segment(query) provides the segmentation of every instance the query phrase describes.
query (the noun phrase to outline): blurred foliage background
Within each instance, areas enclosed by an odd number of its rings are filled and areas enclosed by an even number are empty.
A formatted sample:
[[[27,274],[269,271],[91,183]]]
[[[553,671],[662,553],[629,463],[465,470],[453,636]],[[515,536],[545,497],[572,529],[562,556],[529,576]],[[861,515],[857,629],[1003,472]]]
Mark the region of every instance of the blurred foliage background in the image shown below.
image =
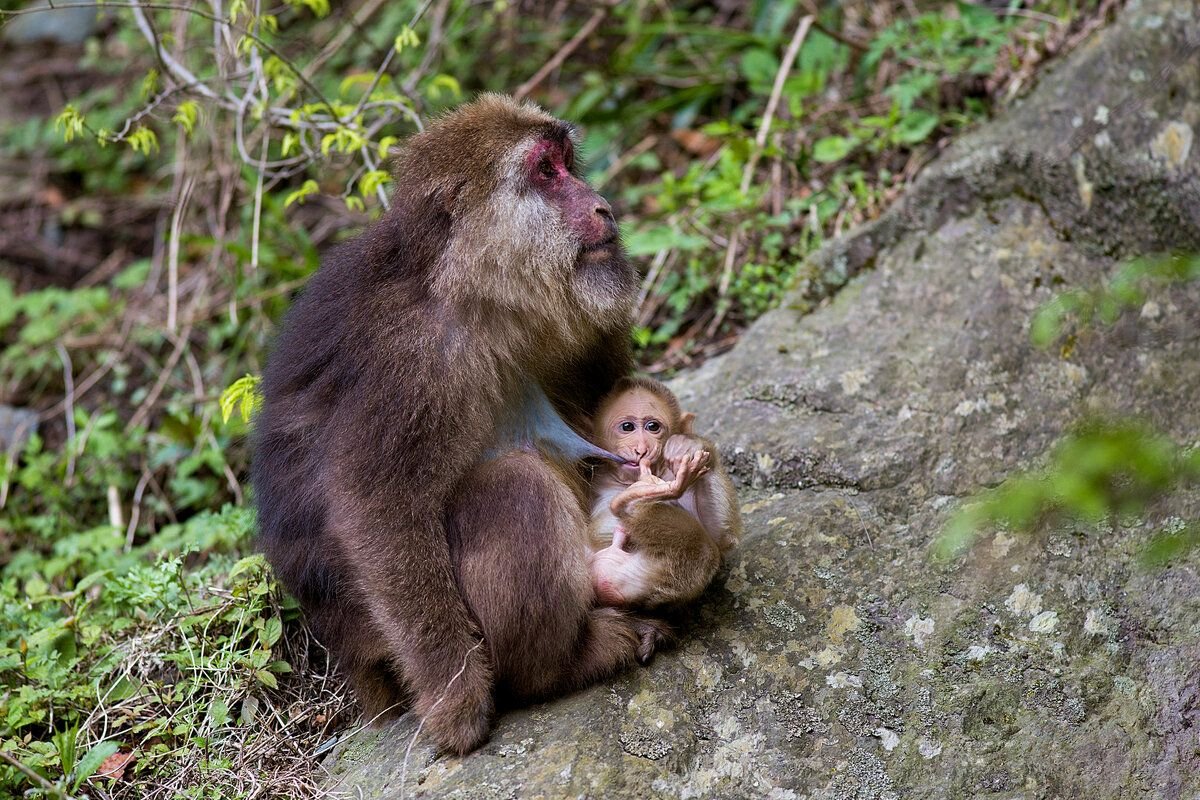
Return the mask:
[[[245,496],[247,420],[233,408],[252,394],[252,378],[220,405],[222,389],[260,370],[275,324],[328,245],[352,234],[387,207],[389,148],[443,110],[485,90],[516,93],[582,125],[590,179],[612,199],[643,280],[634,341],[646,371],[669,374],[730,347],[747,324],[787,296],[803,309],[821,301],[823,286],[805,271],[805,256],[829,238],[880,214],[956,132],[996,112],[1033,82],[1042,63],[1076,46],[1116,11],[1116,0],[977,2],[766,0],[715,3],[413,0],[198,0],[48,4],[0,1],[0,318],[0,793],[52,797],[303,797],[320,795],[318,756],[355,721],[352,703],[250,544],[254,520]],[[1088,315],[1090,294],[1076,292],[1034,332],[1051,341],[1066,315]]]

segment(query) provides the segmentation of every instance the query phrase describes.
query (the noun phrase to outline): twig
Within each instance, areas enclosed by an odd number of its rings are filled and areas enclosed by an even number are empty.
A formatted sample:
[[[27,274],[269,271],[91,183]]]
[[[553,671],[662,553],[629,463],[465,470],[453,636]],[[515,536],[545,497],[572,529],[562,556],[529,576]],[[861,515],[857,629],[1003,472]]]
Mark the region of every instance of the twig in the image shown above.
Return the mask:
[[[429,34],[426,40],[424,51],[420,62],[416,69],[412,70],[405,79],[402,85],[405,95],[414,93],[421,78],[429,69],[444,40],[446,18],[450,4],[449,0],[439,0],[434,12]],[[416,19],[409,26],[415,27]],[[417,130],[421,129],[419,121]]]
[[[653,134],[649,134],[631,148],[620,156],[600,177],[595,183],[595,188],[600,189],[625,168],[632,161],[656,145],[659,138]]]
[[[1017,8],[1003,8],[992,11],[1001,16],[1015,16],[1022,17],[1054,25],[1057,27],[1063,27],[1066,23],[1062,20],[1052,15],[1033,10]]]
[[[172,216],[168,249],[168,304],[167,327],[173,334],[177,329],[178,299],[178,275],[179,247],[184,213],[194,184],[194,178],[188,174],[183,180]],[[185,162],[179,162],[181,169],[186,169]]]
[[[806,15],[799,22],[776,75],[770,96],[755,141],[755,148],[744,170],[740,190],[743,195],[748,192],[755,168],[765,147],[770,129],[786,79],[793,65],[802,44],[814,20],[813,15]]]
[[[75,800],[75,798],[64,790],[49,781],[4,751],[0,749],[0,757],[23,774],[31,781],[42,789],[63,800]]]
[[[706,337],[712,337],[724,319],[729,305],[726,298],[732,279],[737,248],[740,241],[741,227],[735,229],[729,240],[725,256],[722,275],[718,288],[716,311],[713,318],[706,331]]]
[[[64,414],[68,436],[67,443],[67,449],[68,459],[66,469],[65,485],[70,486],[73,482],[76,460],[76,429],[74,417],[75,389],[73,377],[73,367],[69,353],[61,341],[57,341],[55,345],[58,354],[62,362],[65,388],[64,407]]]
[[[188,342],[191,331],[191,326],[187,326],[179,336],[174,348],[151,390],[131,418],[125,429],[127,433],[132,431],[145,421],[170,377],[171,372],[177,364]]]
[[[139,28],[173,75],[182,82],[193,84],[196,91],[210,99],[225,104],[236,103],[236,99],[231,97],[222,98],[213,90],[165,51],[156,37],[144,13],[145,9],[185,12],[226,26],[230,29],[249,38],[280,61],[331,114],[335,118],[334,106],[327,100],[322,92],[289,60],[279,51],[260,36],[247,29],[232,23],[228,20],[195,7],[176,3],[128,1],[129,2],[107,1],[101,2],[56,3],[52,6],[41,6],[15,10],[0,10],[0,19],[34,13],[73,8],[125,8],[134,10]],[[291,110],[281,110],[285,119]]]
[[[308,63],[304,69],[305,74],[311,78],[332,55],[341,50],[342,46],[378,11],[387,0],[368,0],[354,14],[349,23],[343,25],[314,59]]]
[[[124,546],[124,553],[130,553],[138,523],[140,519],[141,501],[147,485],[152,478],[152,474],[148,468],[144,468],[134,492],[131,502],[130,520],[126,532],[126,540]]]
[[[347,118],[352,119],[359,114],[381,80],[397,51],[393,41],[384,59],[381,63],[355,109]],[[426,0],[417,11],[409,25],[410,28],[416,26],[433,0]]]
[[[219,99],[218,95],[171,55],[166,50],[162,45],[159,37],[153,28],[141,4],[136,0],[132,0],[125,6],[132,10],[135,21],[143,36],[154,49],[155,55],[164,68],[183,83],[193,86],[199,93],[213,100]],[[60,4],[59,8],[68,7]]]
[[[124,527],[123,511],[121,506],[119,490],[116,485],[110,483],[107,488],[106,496],[108,508],[109,519],[109,523],[111,527],[118,530]]]
[[[112,369],[116,362],[116,358],[111,358],[97,368],[78,384],[75,391],[76,397],[83,395]],[[54,405],[38,414],[38,422],[44,422],[63,412],[67,405],[65,398]]]
[[[813,27],[825,35],[860,52],[864,52],[869,49],[869,44],[832,29],[819,21],[819,10],[814,0],[801,0],[801,4],[804,8],[813,18]]]
[[[259,261],[261,222],[264,180],[270,141],[269,128],[263,134],[261,154],[258,166],[255,191],[251,245],[252,243],[250,266],[251,273],[257,272]],[[236,316],[232,320],[236,325]]]
[[[610,12],[610,8],[606,6],[596,10],[575,35],[565,44],[529,79],[514,91],[514,97],[518,100],[522,100],[552,72],[560,66],[588,36],[590,36]]]

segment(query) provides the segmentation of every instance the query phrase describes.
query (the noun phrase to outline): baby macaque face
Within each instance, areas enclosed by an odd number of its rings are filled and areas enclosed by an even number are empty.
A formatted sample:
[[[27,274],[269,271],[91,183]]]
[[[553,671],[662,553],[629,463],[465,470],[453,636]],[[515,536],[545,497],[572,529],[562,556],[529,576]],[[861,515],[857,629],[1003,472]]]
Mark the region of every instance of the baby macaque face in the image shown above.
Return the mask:
[[[652,393],[643,389],[633,389],[618,396],[602,410],[600,431],[601,445],[625,460],[617,467],[620,478],[630,481],[637,481],[640,461],[647,460],[651,470],[657,473],[660,468],[664,444],[670,436],[673,421],[671,411],[661,399]]]

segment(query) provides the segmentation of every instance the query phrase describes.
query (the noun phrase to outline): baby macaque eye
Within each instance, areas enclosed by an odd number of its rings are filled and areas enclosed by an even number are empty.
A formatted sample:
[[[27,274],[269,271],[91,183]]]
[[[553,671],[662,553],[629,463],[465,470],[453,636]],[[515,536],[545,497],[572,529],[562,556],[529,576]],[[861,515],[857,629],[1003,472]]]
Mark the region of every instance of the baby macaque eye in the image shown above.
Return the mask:
[[[636,428],[633,422],[626,421],[626,422],[621,423],[620,428],[621,431],[627,433],[633,432]]]
[[[646,423],[645,427],[647,431],[654,433],[661,431],[662,425],[658,421],[652,420]]]

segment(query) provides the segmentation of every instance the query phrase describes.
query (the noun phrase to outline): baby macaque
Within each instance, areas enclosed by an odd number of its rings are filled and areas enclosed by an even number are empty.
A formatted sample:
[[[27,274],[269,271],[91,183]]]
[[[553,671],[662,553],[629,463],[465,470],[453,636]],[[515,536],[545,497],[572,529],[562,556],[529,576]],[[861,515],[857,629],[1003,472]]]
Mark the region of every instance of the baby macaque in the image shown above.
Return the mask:
[[[741,522],[735,492],[712,443],[693,435],[694,414],[682,412],[676,396],[663,384],[652,379],[627,377],[620,380],[599,405],[594,427],[594,442],[623,459],[623,463],[601,465],[593,482],[593,508],[589,531],[592,550],[591,575],[598,604],[646,608],[684,603],[700,596],[718,570],[722,557],[741,537]]]

